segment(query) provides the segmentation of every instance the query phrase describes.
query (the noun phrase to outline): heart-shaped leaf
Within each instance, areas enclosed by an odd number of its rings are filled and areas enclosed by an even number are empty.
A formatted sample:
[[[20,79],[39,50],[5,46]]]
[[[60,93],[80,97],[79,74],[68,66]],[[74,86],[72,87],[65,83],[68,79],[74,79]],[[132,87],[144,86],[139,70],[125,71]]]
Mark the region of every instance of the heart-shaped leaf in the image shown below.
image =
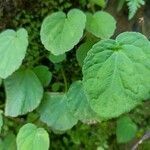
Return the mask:
[[[87,20],[86,27],[87,31],[88,31],[97,37],[98,37],[102,39],[107,39],[111,37],[113,35],[116,28],[116,22],[114,18],[108,13],[103,11],[100,11],[96,12],[96,13],[92,15],[91,13],[87,13]]]
[[[37,128],[34,124],[33,124],[30,123],[26,124],[22,127],[21,128],[19,131],[18,135],[17,136],[17,149],[20,150],[48,150],[49,148],[49,136],[45,129],[41,128]]]
[[[83,66],[83,83],[84,87],[89,99],[89,102],[93,110],[101,116],[101,117],[108,118],[116,117],[120,115],[125,112],[128,112],[136,106],[143,100],[150,98],[150,42],[146,38],[146,37],[139,33],[130,32],[126,32],[121,34],[114,40],[103,40],[94,45],[88,53]]]
[[[41,40],[46,49],[50,51],[51,53],[55,55],[59,55],[64,53],[72,49],[79,41],[83,34],[83,31],[85,27],[86,18],[85,14],[81,11],[77,9],[73,9],[68,12],[67,17],[65,13],[61,12],[57,12],[52,14],[45,18],[42,25],[40,34],[41,36]]]
[[[24,59],[28,44],[28,35],[26,30],[22,28],[23,29],[19,29],[16,33],[14,30],[7,30],[1,33],[0,36],[0,77],[2,78],[6,78],[19,68],[22,63],[23,58]]]

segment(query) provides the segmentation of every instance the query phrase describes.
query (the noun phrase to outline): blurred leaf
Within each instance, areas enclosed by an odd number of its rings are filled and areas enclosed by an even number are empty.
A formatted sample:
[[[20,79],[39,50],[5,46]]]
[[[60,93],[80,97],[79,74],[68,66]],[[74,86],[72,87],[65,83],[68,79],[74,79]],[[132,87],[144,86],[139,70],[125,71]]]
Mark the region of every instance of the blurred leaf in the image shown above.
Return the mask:
[[[55,64],[55,63],[59,63],[65,60],[66,58],[66,54],[65,53],[60,55],[53,55],[51,52],[48,57],[48,58],[51,62]]]
[[[95,4],[103,8],[106,6],[106,0],[90,0],[90,2]]]
[[[119,118],[117,121],[117,127],[116,131],[117,139],[118,143],[126,143],[133,139],[135,136],[137,131],[137,127],[135,123],[127,116],[126,116]]]
[[[55,92],[59,91],[59,90],[62,85],[62,83],[58,82],[56,82],[52,84],[52,91]]]
[[[83,64],[83,62],[87,54],[87,53],[92,47],[95,42],[87,41],[85,43],[81,44],[79,48],[77,49],[76,53],[76,57],[79,64],[81,67]]]
[[[7,134],[4,138],[4,140],[1,140],[0,145],[0,150],[17,150],[16,143],[16,138],[14,134],[12,133]]]
[[[34,71],[35,73],[41,82],[44,87],[47,87],[50,83],[52,78],[52,74],[49,70],[49,68],[43,65],[41,65],[36,67],[35,66]]]

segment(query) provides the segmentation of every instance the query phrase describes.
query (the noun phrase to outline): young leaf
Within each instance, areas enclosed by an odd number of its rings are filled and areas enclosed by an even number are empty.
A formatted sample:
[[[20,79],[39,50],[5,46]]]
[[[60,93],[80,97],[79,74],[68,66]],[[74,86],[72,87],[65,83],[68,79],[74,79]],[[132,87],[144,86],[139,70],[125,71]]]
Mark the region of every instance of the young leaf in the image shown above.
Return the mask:
[[[37,128],[34,124],[29,123],[27,124],[26,124],[22,127],[21,128],[19,131],[18,135],[17,136],[17,150],[48,150],[49,148],[49,136],[45,129],[41,128]]]
[[[107,118],[111,118],[116,117],[120,115],[125,112],[129,111],[139,104],[142,100],[150,98],[149,90],[150,88],[150,77],[149,79],[150,73],[150,42],[146,38],[146,37],[139,33],[130,32],[126,32],[121,34],[114,40],[103,40],[94,45],[88,53],[83,66],[83,83],[84,87],[89,99],[89,102],[93,110],[97,113],[102,117]]]
[[[97,118],[97,116],[95,112],[94,113],[92,109],[91,109],[87,100],[87,98],[83,88],[82,82],[81,81],[77,81],[73,83],[70,87],[68,91],[67,96],[68,107],[71,113],[78,119],[84,122],[87,122],[91,120],[96,120]]]
[[[22,28],[23,29],[19,29],[16,33],[14,30],[7,30],[1,33],[0,36],[0,61],[1,59],[0,68],[0,77],[5,79],[6,78],[19,68],[21,64],[23,59],[24,59],[28,44],[28,35],[26,30]]]
[[[26,114],[27,112],[31,112],[33,110],[38,106],[41,101],[43,94],[43,89],[41,84],[38,78],[34,73],[33,71],[26,69],[28,70],[20,70],[16,72],[6,79],[5,79],[4,83],[6,92],[6,102],[5,111],[5,115],[8,116],[17,117],[15,116]]]
[[[86,56],[88,51],[91,49],[95,42],[88,41],[84,43],[80,45],[81,46],[77,49],[76,53],[76,57],[79,64],[81,67],[83,64],[83,62]]]
[[[97,37],[103,39],[107,39],[111,37],[113,35],[116,28],[116,22],[114,18],[108,13],[103,11],[100,11],[96,12],[96,13],[92,15],[91,13],[87,13],[87,20],[86,27],[87,31],[91,33]]]
[[[64,53],[72,49],[79,41],[83,34],[83,31],[85,27],[86,18],[85,14],[81,11],[77,9],[73,9],[68,12],[67,17],[65,13],[61,12],[57,12],[52,14],[44,19],[41,29],[40,36],[41,34],[41,40],[46,49],[50,51],[51,53],[55,55],[59,55]]]
[[[59,90],[63,83],[59,82],[56,82],[52,84],[52,88],[51,86],[53,92],[55,92],[59,91]]]
[[[49,70],[48,67],[44,66],[45,65],[42,65],[35,67],[34,70],[35,73],[41,82],[44,87],[47,87],[49,85],[52,78],[52,74]]]
[[[137,9],[141,7],[141,5],[144,5],[145,3],[145,1],[143,0],[126,0],[127,2],[127,4],[129,8],[129,19],[132,19],[135,14],[137,10]]]
[[[55,93],[45,93],[44,98],[42,102],[42,104],[40,108],[39,109],[41,122],[42,121],[44,122],[54,130],[63,131],[67,130],[71,128],[77,123],[77,119],[69,112],[69,109],[67,105],[67,98],[65,94]]]
[[[117,122],[117,127],[116,131],[117,139],[118,143],[126,143],[133,139],[135,136],[137,131],[137,127],[135,123],[127,116],[125,116],[123,117],[118,119]]]
[[[55,64],[55,63],[59,63],[66,59],[66,54],[65,53],[60,55],[54,55],[50,53],[48,57],[51,62]]]

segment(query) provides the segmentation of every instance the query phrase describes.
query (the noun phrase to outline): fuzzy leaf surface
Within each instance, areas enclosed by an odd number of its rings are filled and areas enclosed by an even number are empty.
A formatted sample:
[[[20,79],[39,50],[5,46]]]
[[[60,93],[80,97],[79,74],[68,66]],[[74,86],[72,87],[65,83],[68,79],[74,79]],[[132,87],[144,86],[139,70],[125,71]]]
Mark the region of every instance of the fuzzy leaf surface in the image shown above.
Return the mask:
[[[6,102],[5,111],[5,115],[8,116],[16,117],[16,116],[25,114],[32,111],[38,106],[41,101],[43,94],[43,89],[42,85],[40,81],[33,71],[28,69],[27,70],[25,69],[26,70],[21,69],[23,70],[18,70],[18,71],[14,73],[4,81],[5,88],[6,94]]]
[[[87,13],[87,20],[86,27],[87,31],[91,33],[97,37],[103,39],[107,39],[111,37],[113,35],[116,28],[116,22],[114,18],[108,13],[103,11],[100,11],[96,12],[96,13],[92,15],[91,13]]]
[[[150,43],[146,37],[139,33],[131,32],[126,32],[121,34],[114,40],[108,39],[110,40],[103,40],[94,45],[88,53],[83,66],[83,84],[90,103],[92,109],[102,117],[107,118],[111,118],[116,117],[124,113],[129,111],[138,105],[142,100],[147,100],[150,96],[149,92],[150,86]]]
[[[45,93],[42,103],[41,107],[39,109],[41,122],[42,121],[44,122],[54,130],[59,131],[64,131],[70,129],[77,123],[77,119],[74,117],[72,113],[70,113],[67,103],[67,96],[65,94],[59,93]]]
[[[22,127],[21,127],[17,136],[17,150],[48,150],[49,148],[49,136],[46,130],[42,128],[38,128],[33,124],[29,123],[27,124],[26,124]]]
[[[83,34],[83,29],[84,31],[86,21],[86,17],[84,13],[81,11],[77,9],[73,9],[69,11],[67,15],[65,13],[61,12],[57,12],[52,14],[45,18],[42,25],[40,34],[41,36],[41,40],[45,48],[53,54],[56,55],[64,54],[66,52],[72,49],[79,41]]]
[[[8,30],[10,29],[3,31],[5,32],[0,33],[0,77],[4,79],[8,77],[10,75],[20,67],[25,56],[28,44],[28,35],[26,30],[22,28],[15,32],[14,30]]]
[[[95,112],[93,112],[93,111],[90,107],[84,90],[83,87],[82,83],[81,81],[77,81],[73,83],[70,87],[67,94],[68,104],[68,106],[73,115],[81,121],[86,122],[93,120],[97,120],[97,116]]]

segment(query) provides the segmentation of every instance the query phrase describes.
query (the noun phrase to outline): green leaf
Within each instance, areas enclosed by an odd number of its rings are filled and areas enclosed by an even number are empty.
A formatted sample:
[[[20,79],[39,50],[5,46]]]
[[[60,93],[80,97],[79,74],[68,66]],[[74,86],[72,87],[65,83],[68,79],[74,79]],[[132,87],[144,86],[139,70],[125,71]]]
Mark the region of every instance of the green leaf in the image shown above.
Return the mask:
[[[84,121],[82,122],[87,122],[92,120],[96,120],[97,118],[97,116],[95,112],[93,112],[89,105],[85,92],[83,88],[83,86],[81,81],[77,81],[73,83],[70,87],[67,94],[67,97],[68,101],[67,99],[69,109],[72,114],[79,120]]]
[[[106,6],[106,1],[104,0],[89,0],[90,2],[95,4],[103,8]]]
[[[116,22],[114,18],[108,13],[103,11],[100,11],[96,12],[96,13],[92,15],[91,13],[87,13],[87,20],[86,27],[87,31],[91,33],[97,37],[103,39],[107,39],[111,37],[113,35],[116,28]]]
[[[76,53],[76,57],[79,64],[81,67],[83,64],[83,62],[87,54],[87,53],[92,47],[95,42],[88,41],[84,43],[80,45],[81,46],[77,49]]]
[[[143,0],[126,0],[127,2],[127,4],[129,8],[129,19],[132,19],[136,13],[138,9],[138,8],[142,7],[140,6],[145,4],[145,1]]]
[[[116,131],[117,139],[118,143],[126,143],[132,140],[135,136],[137,131],[137,127],[135,123],[127,116],[120,118],[117,120],[117,126]]]
[[[77,119],[71,114],[67,105],[67,98],[65,94],[57,93],[45,93],[42,103],[41,107],[39,109],[41,122],[42,121],[44,122],[54,130],[60,131],[64,131],[70,129],[77,123]]]
[[[92,109],[102,117],[107,118],[111,118],[116,117],[120,115],[125,112],[129,111],[139,104],[143,100],[150,98],[150,77],[149,79],[150,73],[150,43],[146,37],[139,33],[130,32],[126,32],[121,34],[114,40],[108,39],[110,40],[103,40],[94,45],[88,53],[83,66],[83,84],[86,92],[88,96],[90,105]]]
[[[2,78],[6,78],[10,75],[20,67],[22,63],[23,58],[24,59],[28,44],[28,35],[26,30],[22,28],[23,29],[19,29],[16,33],[14,30],[7,30],[1,33],[0,36],[0,61],[1,59],[0,68],[0,77]]]
[[[63,83],[60,82],[56,82],[52,84],[52,88],[51,86],[53,92],[56,92],[60,90],[61,86],[63,86]]]
[[[40,34],[41,36],[41,40],[46,49],[50,51],[51,53],[55,55],[59,55],[64,53],[72,49],[79,41],[83,34],[83,31],[85,27],[86,18],[85,14],[81,11],[77,9],[73,9],[69,11],[67,15],[65,13],[61,12],[57,12],[52,14],[45,18],[42,25]]]
[[[14,134],[12,133],[7,134],[4,138],[4,140],[0,142],[0,150],[16,150],[17,149],[16,144],[16,138]]]
[[[32,70],[27,69],[25,70],[20,70],[16,72],[6,79],[5,79],[4,83],[6,92],[6,98],[5,115],[7,116],[11,116],[16,117],[16,116],[25,114],[34,110],[40,104],[43,94],[43,89],[41,84],[38,78],[34,73]]]
[[[17,136],[17,150],[48,150],[49,148],[49,136],[45,129],[41,128],[37,128],[34,124],[29,123],[27,124],[26,124],[22,127],[21,128],[19,131],[18,135]]]
[[[48,57],[51,62],[55,64],[55,63],[59,63],[65,60],[66,58],[66,54],[65,53],[60,55],[54,55],[50,53]]]
[[[50,83],[52,78],[52,74],[49,70],[49,68],[43,65],[40,65],[34,68],[34,72],[37,76],[41,82],[44,87],[47,87]]]

